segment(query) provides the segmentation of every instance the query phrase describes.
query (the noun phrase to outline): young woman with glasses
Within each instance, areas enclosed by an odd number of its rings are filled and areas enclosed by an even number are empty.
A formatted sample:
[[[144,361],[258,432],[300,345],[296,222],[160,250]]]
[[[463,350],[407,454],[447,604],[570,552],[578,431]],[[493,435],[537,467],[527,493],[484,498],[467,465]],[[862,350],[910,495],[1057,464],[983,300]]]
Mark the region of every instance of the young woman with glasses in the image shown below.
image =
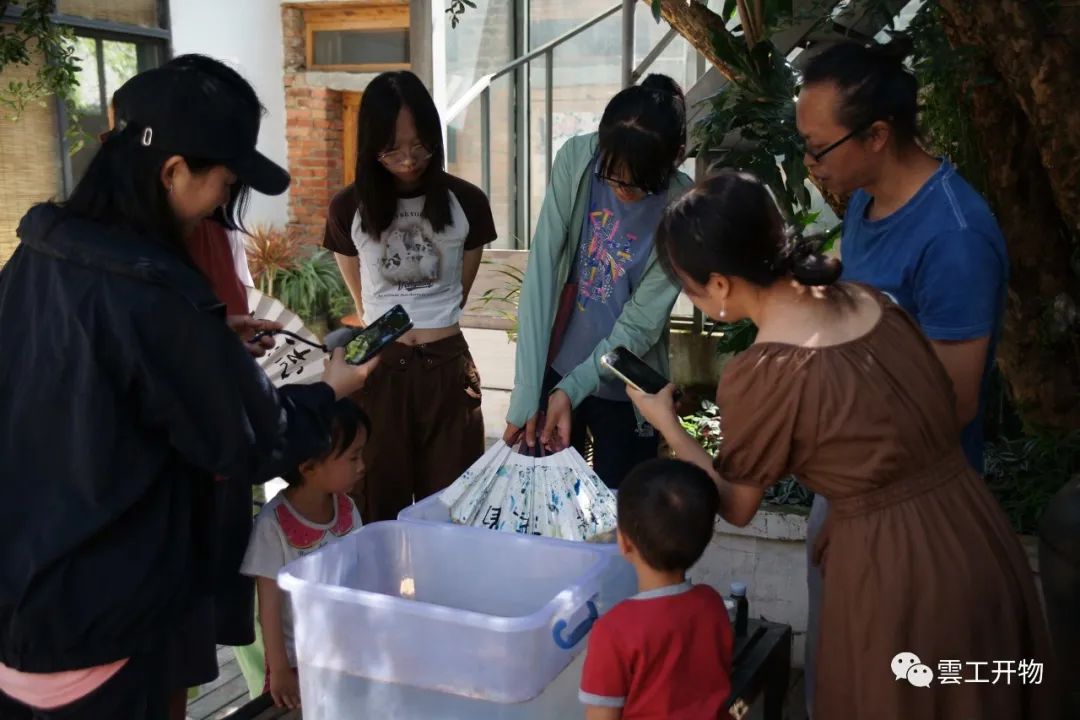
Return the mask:
[[[430,94],[413,73],[401,71],[381,74],[367,86],[359,113],[356,181],[335,195],[329,208],[324,245],[333,252],[363,323],[370,323],[397,304],[405,307],[415,327],[383,353],[379,380],[355,398],[369,414],[378,436],[365,448],[366,482],[355,493],[364,522],[394,519],[403,508],[448,486],[484,453],[484,435],[479,377],[458,320],[478,271],[484,246],[497,238],[488,200],[480,189],[446,172],[440,119]]]
[[[520,301],[515,384],[503,440],[513,443],[522,435],[531,448],[538,442],[550,450],[584,446],[588,434],[592,436],[594,469],[609,486],[616,487],[633,466],[657,454],[658,439],[653,429],[637,416],[620,381],[601,371],[600,356],[617,346],[625,346],[661,373],[668,374],[667,323],[679,290],[657,264],[652,237],[666,203],[690,183],[677,169],[685,150],[685,101],[677,84],[665,75],[651,75],[639,85],[622,90],[607,104],[597,133],[570,138],[555,156],[548,189],[533,239]],[[537,420],[546,407],[546,421]]]
[[[955,412],[967,462],[979,473],[983,472],[983,403],[1003,313],[1008,275],[1008,260],[1003,237],[987,203],[947,159],[932,156],[919,142],[916,78],[904,67],[902,46],[872,48],[844,42],[825,51],[806,66],[797,106],[798,129],[806,141],[805,161],[811,173],[835,194],[852,194],[846,211],[841,245],[845,280],[863,282],[887,293],[916,320],[948,374],[955,394]],[[816,565],[810,561],[810,617],[807,647],[807,698],[812,701],[821,577]],[[826,500],[818,495],[809,522],[808,548],[811,552],[826,516]]]

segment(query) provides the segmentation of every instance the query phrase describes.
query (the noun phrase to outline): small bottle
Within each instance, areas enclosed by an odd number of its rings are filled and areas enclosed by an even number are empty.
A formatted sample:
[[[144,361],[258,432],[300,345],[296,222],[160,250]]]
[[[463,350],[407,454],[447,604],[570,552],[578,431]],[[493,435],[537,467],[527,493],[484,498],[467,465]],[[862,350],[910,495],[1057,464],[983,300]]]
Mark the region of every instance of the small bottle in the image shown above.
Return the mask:
[[[733,582],[730,586],[731,599],[736,603],[736,613],[734,625],[734,633],[735,637],[743,637],[747,634],[748,613],[747,585],[742,582]]]

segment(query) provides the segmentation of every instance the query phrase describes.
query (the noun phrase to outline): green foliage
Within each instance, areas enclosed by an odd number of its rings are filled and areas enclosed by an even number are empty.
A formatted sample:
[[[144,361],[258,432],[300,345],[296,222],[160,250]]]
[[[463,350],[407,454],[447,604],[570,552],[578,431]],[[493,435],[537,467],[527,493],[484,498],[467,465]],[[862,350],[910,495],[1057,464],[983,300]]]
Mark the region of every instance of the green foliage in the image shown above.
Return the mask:
[[[326,319],[330,312],[332,302],[346,290],[335,262],[328,250],[317,248],[312,252],[300,256],[294,264],[275,273],[274,283],[277,298],[288,308],[294,311],[307,323],[317,323]]]
[[[1080,474],[1080,430],[1058,431],[1035,430],[1022,437],[1012,438],[999,438],[986,443],[986,483],[1001,504],[1017,532],[1025,534],[1036,534],[1041,515],[1051,497],[1069,481]]]
[[[524,272],[516,266],[484,260],[482,264],[491,265],[497,268],[496,272],[504,278],[504,283],[500,288],[487,290],[479,298],[473,308],[478,309],[488,308],[494,304],[494,311],[500,317],[511,322],[511,328],[506,332],[511,342],[516,342],[518,334],[518,309],[522,285],[524,280]]]
[[[54,96],[64,104],[68,117],[67,138],[70,152],[74,154],[84,145],[85,138],[78,122],[78,109],[75,100],[79,82],[80,65],[75,53],[74,35],[70,28],[56,25],[51,17],[55,10],[55,0],[11,0],[0,4],[0,9],[11,7],[22,10],[19,20],[11,25],[0,25],[0,72],[11,66],[38,66],[35,76],[27,81],[11,81],[5,86],[0,86],[0,107],[7,111],[12,120],[18,120],[27,107],[35,103],[43,105],[48,97]]]
[[[694,413],[681,417],[680,421],[683,428],[689,434],[711,455],[715,455],[719,449],[722,441],[721,420],[718,405],[709,401],[703,401],[700,410]]]
[[[953,48],[949,43],[942,24],[942,11],[936,0],[927,0],[919,10],[906,32],[914,47],[912,66],[920,85],[920,125],[924,134],[924,142],[936,152],[949,157],[969,181],[982,191],[986,188],[986,157],[977,146],[972,110],[972,92],[979,86],[994,82],[993,78],[982,73],[983,57],[973,48]]]
[[[717,337],[716,350],[717,354],[722,355],[739,353],[750,347],[756,339],[758,329],[748,318],[734,323],[717,323],[713,325],[709,332]]]
[[[703,401],[699,411],[680,418],[681,426],[711,455],[716,455],[723,443],[722,420],[719,409],[713,402]],[[792,476],[783,478],[765,491],[764,502],[769,505],[805,508],[810,507],[814,495],[803,486]]]
[[[750,50],[731,33],[719,33],[714,38],[714,47],[723,60],[738,72],[737,77],[709,100],[711,109],[693,130],[699,153],[709,153],[715,165],[753,173],[764,181],[772,191],[787,221],[792,222],[800,211],[808,210],[811,198],[806,182],[808,176],[803,160],[802,143],[795,125],[795,97],[797,90],[797,77],[794,69],[770,41],[763,41]]]

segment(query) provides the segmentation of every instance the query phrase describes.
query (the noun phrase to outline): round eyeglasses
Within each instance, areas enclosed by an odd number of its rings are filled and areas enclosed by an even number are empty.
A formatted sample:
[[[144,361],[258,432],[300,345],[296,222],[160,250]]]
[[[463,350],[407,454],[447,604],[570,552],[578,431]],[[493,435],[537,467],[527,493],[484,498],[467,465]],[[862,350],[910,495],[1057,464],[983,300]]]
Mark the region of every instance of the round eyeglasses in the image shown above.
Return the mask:
[[[408,151],[402,150],[397,150],[383,153],[378,156],[379,161],[389,167],[400,167],[404,166],[410,162],[414,165],[422,164],[431,158],[434,155],[424,147],[415,147]]]

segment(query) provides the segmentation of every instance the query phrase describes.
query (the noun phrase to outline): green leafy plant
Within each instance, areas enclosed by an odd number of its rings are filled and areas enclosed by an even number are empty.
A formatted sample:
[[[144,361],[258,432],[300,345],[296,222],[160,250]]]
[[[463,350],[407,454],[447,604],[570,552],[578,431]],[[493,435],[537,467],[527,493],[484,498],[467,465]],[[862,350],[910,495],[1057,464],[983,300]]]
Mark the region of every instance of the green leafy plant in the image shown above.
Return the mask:
[[[321,248],[316,248],[308,252],[301,253],[293,265],[278,272],[275,283],[277,299],[300,316],[307,323],[316,324],[325,323],[330,313],[332,299],[344,292],[345,287],[335,261],[328,250]]]
[[[718,406],[714,403],[706,400],[701,402],[701,407],[698,411],[681,417],[680,422],[684,430],[689,434],[711,455],[715,455],[719,448],[722,441],[721,418]]]
[[[32,79],[25,81],[9,81],[6,86],[0,86],[0,107],[7,110],[12,120],[17,120],[30,104],[44,104],[48,97],[54,96],[64,104],[68,118],[67,138],[70,152],[74,154],[85,144],[85,137],[78,122],[78,111],[76,96],[81,68],[75,50],[75,38],[71,29],[54,23],[52,17],[56,10],[56,0],[6,0],[0,3],[0,14],[10,7],[22,12],[14,23],[0,26],[0,72],[11,66],[38,67]]]
[[[320,327],[327,324],[329,319],[338,318],[352,311],[352,301],[332,255],[327,250],[304,245],[287,232],[268,226],[256,226],[247,240],[247,256],[256,286],[261,292],[276,298],[308,324]]]
[[[495,272],[505,278],[502,287],[487,290],[479,297],[474,305],[474,309],[481,309],[494,307],[495,314],[511,323],[511,327],[506,331],[511,342],[516,342],[519,328],[518,319],[518,309],[524,276],[524,271],[515,266],[505,263],[496,263],[485,260],[481,263],[496,268]]]
[[[717,35],[713,40],[717,52],[739,72],[722,90],[707,100],[712,108],[693,129],[697,152],[706,154],[712,165],[753,173],[770,187],[786,220],[792,224],[799,212],[808,210],[811,199],[801,141],[796,129],[794,97],[797,91],[797,76],[794,69],[770,41],[760,42],[750,51],[730,35]]]
[[[1022,436],[1013,438],[1003,437],[987,442],[985,460],[986,481],[989,488],[1001,504],[1017,532],[1024,534],[1037,533],[1039,520],[1051,497],[1069,481],[1080,474],[1080,430],[1059,431],[1033,430]]]
[[[964,177],[981,190],[985,190],[987,157],[979,148],[976,140],[978,136],[972,120],[971,101],[973,89],[995,80],[977,72],[980,53],[973,48],[951,46],[942,24],[943,12],[935,0],[928,0],[918,11],[905,33],[912,43],[913,51],[912,67],[919,82],[921,111],[919,119],[925,142],[937,152],[948,157],[963,170]]]
[[[715,403],[706,400],[701,403],[701,407],[698,411],[681,417],[680,422],[684,430],[689,434],[711,455],[716,455],[723,443],[722,420],[719,408]],[[814,494],[802,485],[792,476],[783,478],[765,491],[764,502],[769,505],[799,508],[810,508]]]

